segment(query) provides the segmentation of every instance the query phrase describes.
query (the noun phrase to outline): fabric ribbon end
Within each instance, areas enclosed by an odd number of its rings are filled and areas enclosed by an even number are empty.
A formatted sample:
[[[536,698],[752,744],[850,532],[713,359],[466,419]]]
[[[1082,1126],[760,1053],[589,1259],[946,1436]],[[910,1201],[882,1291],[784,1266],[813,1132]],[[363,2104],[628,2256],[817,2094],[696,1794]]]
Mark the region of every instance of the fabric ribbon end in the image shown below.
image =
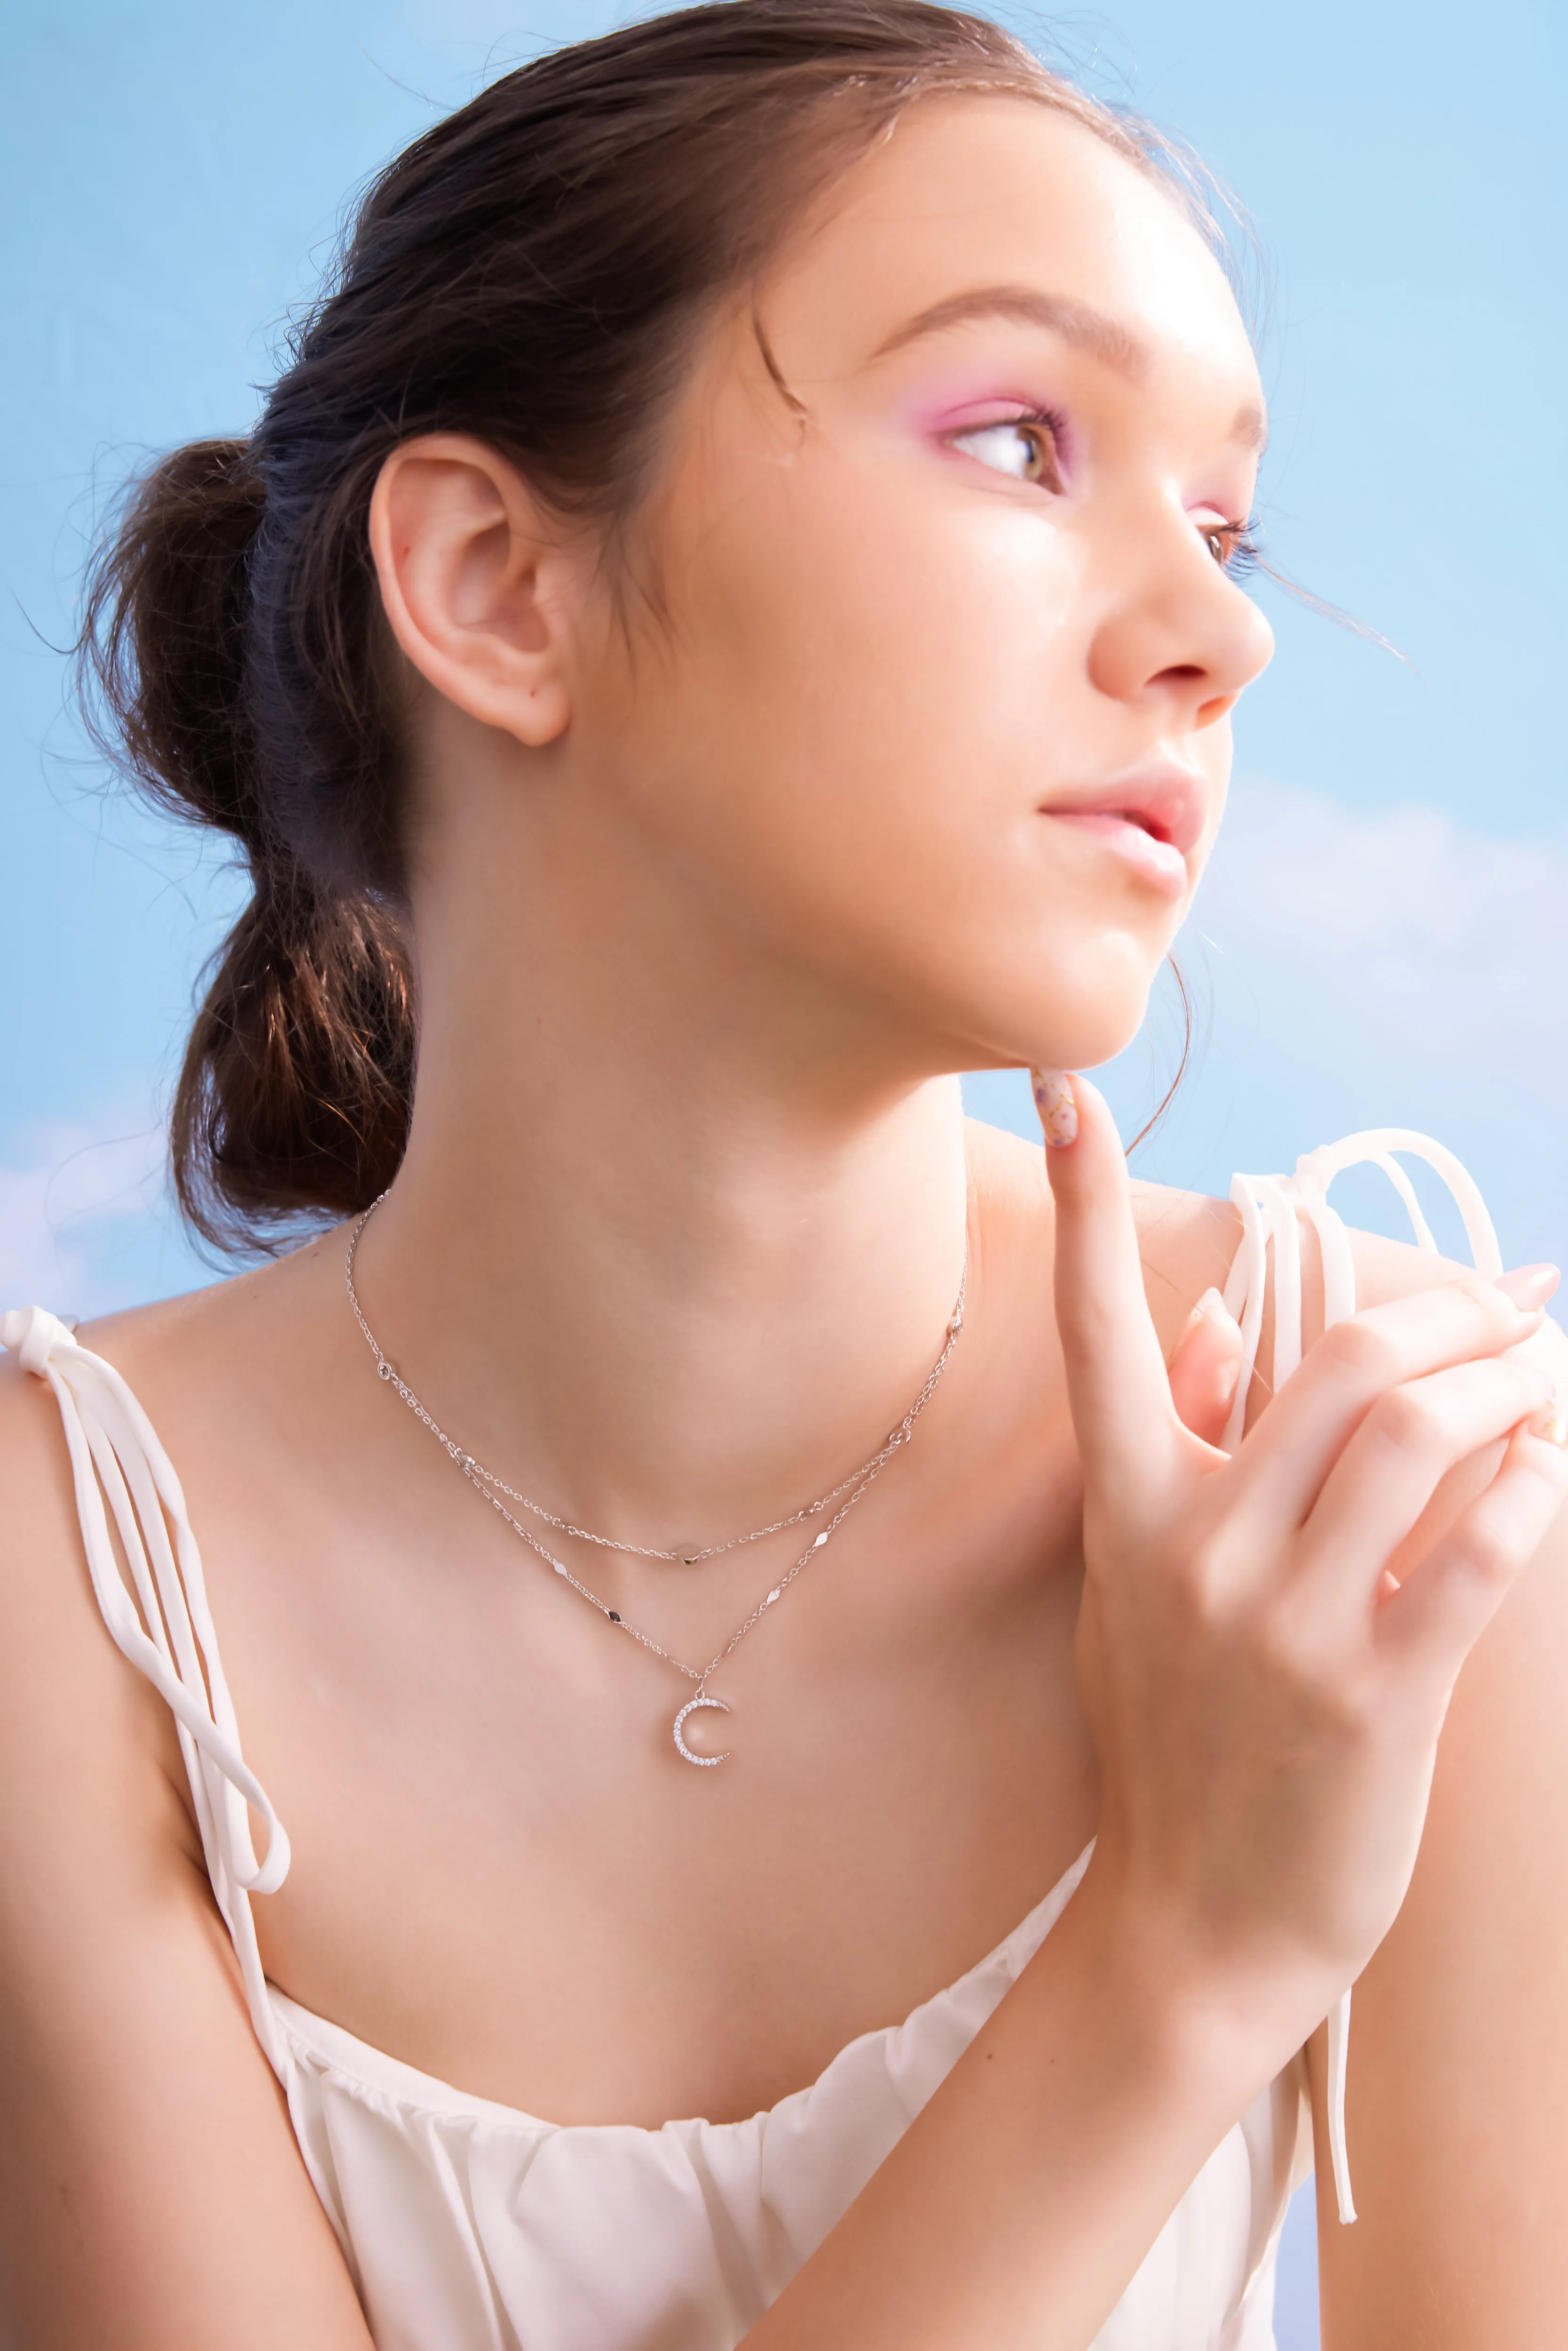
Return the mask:
[[[1345,2110],[1351,1994],[1347,1990],[1327,2019],[1328,2064],[1328,2123],[1331,2158],[1340,2223],[1346,2226],[1357,2220],[1349,2170]]]

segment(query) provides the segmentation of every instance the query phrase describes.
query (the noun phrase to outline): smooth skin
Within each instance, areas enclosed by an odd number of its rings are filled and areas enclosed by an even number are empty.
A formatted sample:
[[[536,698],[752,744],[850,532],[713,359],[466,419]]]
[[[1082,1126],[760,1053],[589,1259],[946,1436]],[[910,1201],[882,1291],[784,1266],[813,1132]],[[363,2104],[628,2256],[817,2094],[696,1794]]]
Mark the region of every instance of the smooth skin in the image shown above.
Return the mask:
[[[470,1449],[556,1508],[639,1541],[708,1541],[780,1514],[869,1452],[920,1385],[952,1305],[967,1215],[972,1272],[965,1336],[914,1443],[724,1673],[723,1771],[683,1767],[668,1733],[685,1690],[520,1548],[376,1377],[343,1298],[341,1231],[238,1280],[85,1331],[138,1390],[185,1482],[247,1753],[294,1841],[291,1876],[256,1912],[268,1975],[297,2000],[431,2074],[564,2123],[745,2116],[810,2080],[850,2038],[900,2018],[1010,1930],[1098,1829],[1090,1873],[1033,1963],[869,2188],[748,2340],[759,2351],[1082,2351],[1213,2144],[1359,1976],[1349,2116],[1361,2224],[1322,2231],[1327,2351],[1500,2351],[1550,2339],[1568,2296],[1568,2052],[1563,1454],[1530,1430],[1550,1391],[1515,1348],[1537,1328],[1550,1277],[1499,1286],[1360,1241],[1361,1315],[1318,1343],[1229,1462],[1214,1449],[1235,1375],[1235,1334],[1194,1309],[1237,1246],[1228,1206],[1129,1183],[1103,1107],[1083,1083],[1079,1142],[1051,1159],[960,1118],[957,1070],[1094,1064],[1131,1036],[1220,820],[1234,703],[1269,655],[1267,626],[1226,567],[1257,465],[1258,376],[1223,276],[1167,199],[1078,125],[1018,99],[917,106],[701,334],[623,556],[549,513],[501,455],[455,435],[406,444],[377,486],[371,547],[413,705],[413,921],[423,1023],[409,1158],[361,1251],[360,1294],[388,1353]],[[164,2351],[365,2351],[365,2326],[249,2024],[204,1879],[169,1719],[110,1645],[87,1586],[53,1399],[9,1369],[0,1404],[0,2294],[16,2341]],[[709,1655],[789,1553],[766,1549],[683,1571],[593,1553],[596,1589],[681,1654]],[[1156,756],[1186,771],[1205,814],[1175,893],[1061,813]]]

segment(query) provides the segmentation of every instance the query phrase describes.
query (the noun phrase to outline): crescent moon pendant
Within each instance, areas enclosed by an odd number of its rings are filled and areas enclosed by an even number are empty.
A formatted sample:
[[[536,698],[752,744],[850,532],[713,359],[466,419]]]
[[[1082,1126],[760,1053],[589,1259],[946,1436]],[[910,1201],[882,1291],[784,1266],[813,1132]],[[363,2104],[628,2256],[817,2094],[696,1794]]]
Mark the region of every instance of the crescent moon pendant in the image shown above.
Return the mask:
[[[727,1712],[731,1711],[726,1701],[700,1693],[682,1708],[674,1719],[673,1729],[674,1746],[681,1758],[690,1764],[705,1768],[716,1766],[727,1759],[730,1750],[716,1755],[704,1755],[694,1752],[686,1744],[683,1737],[683,1726],[689,1716],[700,1708],[709,1708]]]

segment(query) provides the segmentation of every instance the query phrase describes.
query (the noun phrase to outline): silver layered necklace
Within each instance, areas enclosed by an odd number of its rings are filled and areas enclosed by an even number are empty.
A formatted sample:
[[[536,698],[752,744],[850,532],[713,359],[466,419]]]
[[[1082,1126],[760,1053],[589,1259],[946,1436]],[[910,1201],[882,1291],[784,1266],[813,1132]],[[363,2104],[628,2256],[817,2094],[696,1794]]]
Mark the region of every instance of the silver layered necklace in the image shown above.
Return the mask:
[[[354,1282],[354,1259],[365,1226],[386,1196],[383,1192],[357,1219],[350,1233],[344,1269],[346,1290],[356,1321],[375,1359],[377,1372],[443,1447],[455,1466],[526,1545],[607,1621],[696,1686],[674,1719],[673,1733],[676,1754],[688,1764],[713,1769],[730,1754],[706,1755],[692,1751],[682,1734],[688,1718],[702,1708],[731,1712],[729,1703],[709,1692],[706,1684],[820,1552],[891,1459],[910,1442],[915,1425],[933,1396],[962,1330],[968,1267],[967,1240],[958,1291],[941,1349],[909,1409],[873,1455],[831,1490],[776,1522],[693,1550],[640,1545],[598,1534],[547,1510],[488,1469],[442,1428],[381,1347],[362,1311]],[[507,1505],[508,1501],[569,1537],[615,1552],[693,1565],[817,1519],[831,1509],[832,1515],[704,1667],[678,1658],[586,1586]]]

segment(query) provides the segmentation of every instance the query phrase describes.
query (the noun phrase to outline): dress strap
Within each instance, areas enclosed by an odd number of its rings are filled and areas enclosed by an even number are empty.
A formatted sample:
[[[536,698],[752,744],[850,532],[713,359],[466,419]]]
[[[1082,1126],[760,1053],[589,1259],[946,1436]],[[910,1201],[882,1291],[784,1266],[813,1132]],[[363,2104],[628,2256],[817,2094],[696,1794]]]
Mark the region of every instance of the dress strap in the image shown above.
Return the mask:
[[[118,1648],[162,1696],[175,1718],[213,1891],[235,1950],[256,2037],[287,2090],[292,2063],[273,2011],[262,1970],[249,1896],[277,1891],[290,1866],[288,1839],[264,1789],[246,1763],[207,1603],[200,1555],[179,1480],[145,1413],[120,1373],[106,1360],[78,1344],[70,1327],[38,1307],[0,1314],[0,1344],[16,1355],[22,1369],[47,1382],[60,1408],[87,1563],[100,1613]],[[267,1831],[265,1859],[256,1858],[247,1809],[256,1812]],[[115,1558],[110,1518],[131,1577],[129,1590]]]
[[[1326,1196],[1334,1177],[1351,1168],[1370,1164],[1388,1176],[1410,1219],[1415,1243],[1423,1253],[1439,1254],[1407,1174],[1395,1155],[1402,1152],[1423,1160],[1442,1179],[1460,1212],[1477,1271],[1495,1279],[1504,1270],[1496,1234],[1478,1187],[1458,1159],[1440,1144],[1414,1131],[1392,1128],[1364,1131],[1302,1155],[1291,1176],[1235,1176],[1230,1195],[1242,1217],[1242,1238],[1224,1292],[1225,1304],[1241,1325],[1242,1370],[1223,1447],[1234,1452],[1242,1438],[1248,1397],[1258,1358],[1270,1245],[1273,1251],[1275,1309],[1270,1387],[1275,1395],[1301,1359],[1301,1216],[1307,1216],[1319,1239],[1322,1267],[1325,1328],[1356,1311],[1354,1265],[1349,1234]],[[1330,2146],[1340,2220],[1354,2221],[1345,2131],[1345,2095],[1351,1994],[1348,1988],[1328,2018],[1328,2110]]]

